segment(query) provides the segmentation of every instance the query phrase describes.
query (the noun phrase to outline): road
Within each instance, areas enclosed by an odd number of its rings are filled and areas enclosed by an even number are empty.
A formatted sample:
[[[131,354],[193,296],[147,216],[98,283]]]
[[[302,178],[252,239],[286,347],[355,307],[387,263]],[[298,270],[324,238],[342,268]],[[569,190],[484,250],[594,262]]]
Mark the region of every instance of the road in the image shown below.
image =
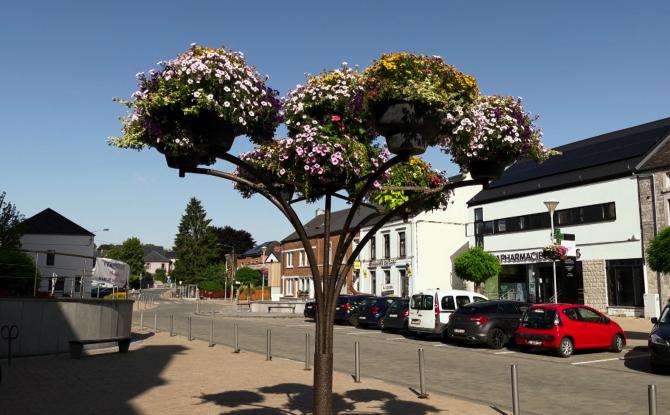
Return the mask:
[[[334,340],[334,365],[336,370],[352,373],[354,365],[354,341],[360,341],[362,380],[372,377],[418,389],[418,367],[417,348],[425,350],[427,390],[487,404],[508,412],[511,406],[510,365],[518,365],[521,413],[526,414],[647,414],[647,385],[656,383],[659,396],[659,413],[670,413],[670,380],[670,376],[651,374],[648,362],[648,354],[644,348],[628,349],[620,354],[605,352],[580,352],[565,360],[547,353],[521,353],[514,349],[493,350],[482,347],[444,344],[436,339],[417,340],[408,335],[385,333],[375,330],[336,325]],[[202,304],[196,316],[194,302],[158,300],[158,308],[144,312],[144,325],[153,329],[154,313],[157,313],[159,330],[169,330],[169,316],[174,314],[174,326],[176,334],[185,336],[187,332],[187,317],[192,316],[192,333],[195,338],[209,340],[210,319],[214,321],[214,343],[233,346],[233,324],[238,323],[239,341],[242,351],[265,353],[266,329],[272,329],[272,357],[304,361],[306,332],[314,338],[314,323],[300,318],[237,318],[217,315],[222,307]],[[139,324],[139,311],[134,312],[134,325]],[[201,314],[212,313],[212,317]]]

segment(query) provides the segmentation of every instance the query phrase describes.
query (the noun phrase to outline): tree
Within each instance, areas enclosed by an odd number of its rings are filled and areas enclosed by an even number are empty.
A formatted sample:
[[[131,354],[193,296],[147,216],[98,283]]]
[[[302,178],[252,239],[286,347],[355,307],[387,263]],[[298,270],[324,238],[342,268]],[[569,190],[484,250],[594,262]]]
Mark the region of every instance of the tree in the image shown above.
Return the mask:
[[[670,273],[670,227],[666,227],[652,240],[647,250],[647,260],[650,268],[654,271],[662,273]]]
[[[484,283],[488,279],[498,275],[501,269],[501,265],[498,258],[479,247],[474,247],[467,250],[456,257],[454,261],[454,271],[458,277],[464,280],[474,282],[476,289],[479,289],[480,284]]]
[[[223,290],[223,282],[226,275],[226,269],[225,264],[221,263],[217,263],[208,266],[202,271],[198,277],[198,285],[201,290],[212,291],[219,291]]]
[[[36,273],[36,266],[33,258],[25,253],[11,249],[0,248],[0,291],[7,290],[11,293],[19,295],[32,295],[35,284],[35,277],[39,278],[39,273]]]
[[[219,248],[219,255],[218,259],[221,263],[226,261],[226,255],[230,255],[233,254],[233,248],[235,254],[238,255],[254,247],[256,243],[254,239],[248,231],[235,229],[229,226],[225,226],[223,227],[214,227],[213,230],[217,236]]]
[[[181,280],[187,283],[195,283],[199,282],[204,270],[210,265],[214,264],[218,256],[217,237],[209,225],[211,220],[206,218],[206,212],[197,198],[191,198],[181,219],[178,232],[175,239],[175,251],[177,259],[173,273],[175,280]]]
[[[0,249],[16,249],[20,247],[20,239],[22,235],[22,232],[20,224],[23,221],[24,217],[18,210],[14,204],[5,200],[6,193],[3,191],[0,195]]]
[[[235,280],[240,282],[241,287],[244,286],[248,287],[247,292],[247,297],[248,301],[251,301],[252,292],[252,288],[258,285],[261,281],[262,276],[259,271],[248,267],[241,267],[235,274]]]
[[[154,278],[157,282],[158,281],[165,283],[167,275],[165,270],[161,268],[158,268],[154,274]]]
[[[130,266],[130,279],[134,280],[145,274],[144,251],[139,238],[135,237],[127,238],[120,246],[114,246],[110,248],[107,254],[109,258],[125,262]]]

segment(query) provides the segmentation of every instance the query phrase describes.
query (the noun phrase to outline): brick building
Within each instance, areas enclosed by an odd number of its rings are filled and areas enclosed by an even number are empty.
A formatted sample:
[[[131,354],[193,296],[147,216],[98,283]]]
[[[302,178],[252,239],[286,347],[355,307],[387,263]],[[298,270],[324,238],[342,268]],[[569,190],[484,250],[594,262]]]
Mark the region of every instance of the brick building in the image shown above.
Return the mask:
[[[314,298],[314,287],[312,274],[304,247],[295,231],[281,241],[281,285],[280,292],[282,297],[295,298]],[[318,209],[315,217],[304,225],[308,237],[315,252],[319,269],[323,270],[324,234],[324,222],[325,216],[322,210]],[[332,257],[337,246],[349,209],[331,212],[330,260],[332,265]],[[352,225],[356,225],[365,217],[374,212],[371,208],[361,207],[355,216]],[[343,292],[352,292],[352,271],[348,271],[346,283],[343,287]],[[345,261],[351,254],[351,246],[346,254]]]
[[[556,290],[559,302],[585,303],[610,314],[640,315],[654,315],[659,299],[650,294],[657,294],[657,278],[645,264],[644,251],[655,234],[670,223],[670,118],[653,122],[571,143],[557,148],[562,154],[539,164],[529,161],[520,161],[509,167],[500,178],[469,201],[469,234],[473,242],[499,257],[503,265],[501,274],[487,284],[487,289],[505,297],[534,302],[554,302],[554,279],[552,261],[542,258],[542,248],[551,242],[550,217],[544,201],[559,201],[553,216],[555,228],[575,239],[574,257],[556,263]],[[662,304],[670,296],[668,276],[658,276],[662,289]]]

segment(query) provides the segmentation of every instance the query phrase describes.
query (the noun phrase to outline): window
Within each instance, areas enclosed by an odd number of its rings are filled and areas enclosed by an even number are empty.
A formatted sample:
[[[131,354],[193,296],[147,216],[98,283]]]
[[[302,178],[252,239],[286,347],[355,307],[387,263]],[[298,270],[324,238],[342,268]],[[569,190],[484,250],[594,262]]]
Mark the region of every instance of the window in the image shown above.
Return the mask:
[[[457,304],[459,308],[471,302],[469,297],[467,296],[457,296],[456,299]]]
[[[485,302],[489,301],[489,300],[483,297],[475,296],[473,296],[473,299],[474,303]]]
[[[455,306],[454,297],[452,296],[444,296],[441,301],[441,308],[444,310],[451,311],[455,310]]]
[[[391,281],[390,270],[384,270],[383,273],[384,271],[385,284],[391,284]]]
[[[390,256],[390,233],[389,235],[388,233],[383,235],[383,239],[384,247],[383,245],[384,253],[384,258],[389,260]]]
[[[373,295],[376,294],[376,271],[370,271],[371,281],[371,292]]]
[[[483,208],[475,208],[474,214],[475,218],[474,228],[475,240],[475,246],[483,248],[484,242],[483,238],[485,233],[483,219]]]
[[[371,260],[375,260],[376,258],[376,237],[372,237],[370,240],[370,258]]]
[[[299,258],[299,267],[301,267],[305,266],[306,261],[305,260],[306,252],[304,251],[300,251],[298,252]]]
[[[398,257],[403,258],[406,256],[406,248],[405,233],[403,230],[402,232],[398,232]]]
[[[422,295],[418,294],[420,295],[415,295],[411,297],[410,308],[417,310],[433,310],[433,296],[429,295]]]
[[[579,315],[581,320],[583,321],[595,323],[600,323],[603,321],[602,320],[601,316],[597,313],[591,310],[584,308],[578,308],[576,309]]]
[[[47,251],[46,261],[46,265],[49,266],[54,266],[55,264],[55,251]]]
[[[641,307],[644,305],[643,297],[644,291],[644,285],[642,259],[630,259],[628,260],[612,260],[606,261],[607,275],[608,301],[610,306],[618,306]]]
[[[563,313],[568,319],[575,321],[579,321],[580,317],[577,311],[577,309],[573,308],[568,308],[570,309],[565,309]]]
[[[292,268],[293,266],[293,252],[287,252],[286,255],[286,268]]]

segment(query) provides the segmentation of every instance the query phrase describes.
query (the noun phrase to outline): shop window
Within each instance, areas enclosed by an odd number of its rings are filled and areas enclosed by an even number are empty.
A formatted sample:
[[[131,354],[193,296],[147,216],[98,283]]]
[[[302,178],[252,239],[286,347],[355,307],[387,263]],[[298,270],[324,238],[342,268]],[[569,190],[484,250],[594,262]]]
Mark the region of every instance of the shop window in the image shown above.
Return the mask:
[[[606,261],[607,273],[608,301],[610,306],[617,306],[642,307],[644,304],[643,298],[644,290],[644,283],[642,261],[641,259],[633,259],[629,260],[614,260]]]
[[[385,284],[391,284],[391,281],[390,270],[384,270],[383,273],[384,271]]]

